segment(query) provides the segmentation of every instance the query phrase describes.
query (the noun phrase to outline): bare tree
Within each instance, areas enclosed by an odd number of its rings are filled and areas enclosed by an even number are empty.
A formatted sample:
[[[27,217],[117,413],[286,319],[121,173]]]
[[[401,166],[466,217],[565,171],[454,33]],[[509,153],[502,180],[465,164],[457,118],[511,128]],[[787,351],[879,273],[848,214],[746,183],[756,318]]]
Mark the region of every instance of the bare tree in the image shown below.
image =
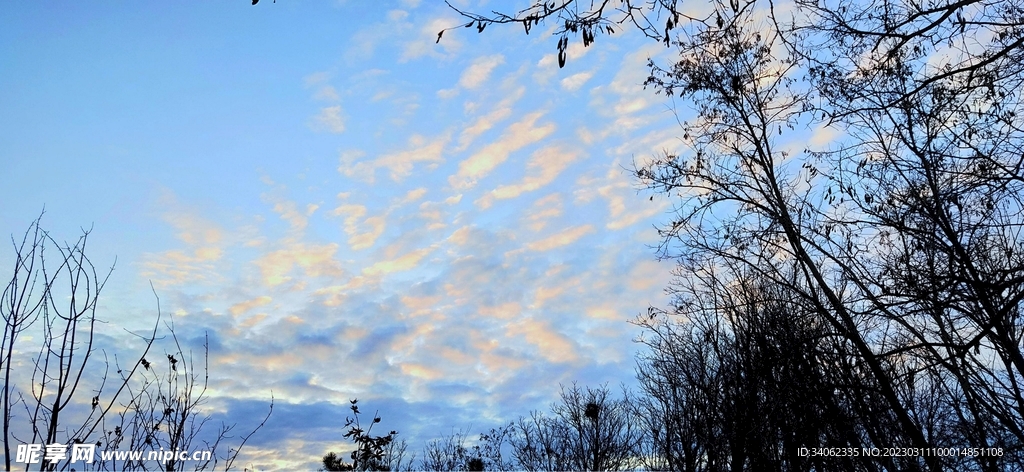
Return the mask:
[[[208,402],[207,391],[209,379],[208,353],[208,340],[203,343],[202,366],[197,369],[195,355],[182,347],[172,325],[167,324],[171,350],[165,352],[160,361],[143,360],[138,382],[131,383],[127,391],[129,398],[114,415],[108,415],[102,423],[103,439],[98,442],[102,451],[130,450],[143,452],[137,457],[98,462],[97,468],[101,470],[150,470],[154,468],[169,471],[183,470],[187,467],[196,470],[215,470],[219,466],[226,470],[230,470],[246,442],[265,425],[273,410],[273,397],[263,420],[242,436],[225,451],[236,425],[222,423],[210,429],[211,417],[204,413],[203,406]],[[177,457],[163,458],[157,451],[209,452],[188,464]],[[150,459],[151,451],[158,459]]]
[[[574,384],[569,389],[563,388],[560,395],[561,399],[552,408],[552,412],[570,433],[566,440],[564,453],[567,457],[571,468],[575,470],[619,470],[635,468],[637,449],[643,435],[632,408],[632,396],[625,389],[621,398],[612,398],[607,385],[582,388]]]
[[[732,470],[798,470],[839,468],[843,470],[878,470],[879,458],[840,457],[836,458],[801,457],[799,448],[828,447],[859,450],[875,441],[882,441],[893,429],[879,416],[887,414],[876,390],[854,361],[856,357],[848,344],[811,310],[799,305],[786,289],[741,276],[727,278],[726,274],[707,274],[680,280],[672,317],[654,312],[635,321],[646,329],[640,341],[651,348],[640,356],[637,375],[644,393],[637,402],[649,434],[643,456],[647,469],[697,471]],[[890,470],[901,467],[891,461],[883,465]]]
[[[828,342],[815,361],[837,393],[832,400],[855,418],[851,445],[998,449],[999,455],[878,459],[875,467],[906,470],[1024,469],[1024,415],[1021,303],[1024,298],[1022,171],[1024,152],[1022,113],[1024,22],[1020,1],[930,3],[896,0],[868,3],[800,1],[794,15],[778,16],[774,2],[744,1],[715,2],[705,18],[679,18],[675,1],[630,5],[616,13],[603,9],[609,2],[538,3],[518,14],[466,15],[481,31],[486,24],[563,19],[559,51],[577,20],[601,25],[601,19],[666,18],[664,33],[656,36],[679,51],[671,64],[653,64],[647,85],[666,95],[681,97],[697,118],[683,123],[682,140],[686,148],[637,165],[636,176],[647,187],[676,201],[676,218],[662,228],[661,255],[678,261],[680,279],[721,275],[715,286],[725,288],[747,276],[785,289],[792,302],[825,330]],[[796,129],[831,125],[838,136],[830,149],[801,152],[782,143]],[[749,340],[729,338],[738,347],[771,334],[762,332]],[[708,458],[711,452],[690,450],[680,457]],[[730,414],[739,415],[742,404],[729,405]]]
[[[420,469],[427,471],[485,471],[485,463],[480,444],[467,444],[468,438],[464,432],[459,430],[432,440],[424,446]]]
[[[484,435],[486,439],[501,438],[497,448],[489,447],[483,457],[494,457],[493,451],[500,450],[500,441],[506,441],[510,448],[511,468],[532,471],[584,470],[624,470],[636,468],[639,464],[638,455],[643,434],[629,392],[624,392],[623,398],[613,398],[607,386],[579,388],[576,384],[568,388],[562,388],[559,401],[552,404],[550,415],[535,411],[528,416],[521,417],[496,434]],[[500,458],[488,462],[501,466],[502,462]],[[494,468],[506,470],[503,466]]]
[[[511,447],[511,456],[517,469],[529,471],[549,471],[570,470],[569,463],[565,453],[567,448],[566,441],[570,433],[565,425],[538,411],[534,411],[512,423],[512,431],[509,437],[509,443]]]
[[[90,231],[86,230],[74,244],[59,243],[41,227],[41,216],[32,223],[19,244],[12,239],[15,262],[11,278],[3,293],[3,302],[0,306],[4,321],[3,353],[0,364],[4,377],[2,393],[5,465],[10,470],[12,463],[11,445],[18,442],[49,444],[71,442],[89,442],[103,418],[116,404],[118,396],[125,390],[132,375],[141,366],[140,361],[128,367],[128,373],[118,378],[112,395],[104,395],[107,372],[90,370],[90,362],[97,353],[94,344],[99,296],[113,268],[101,275],[85,253]],[[25,361],[26,347],[19,341],[25,333],[40,341],[31,362],[30,377],[15,369]],[[25,411],[27,428],[18,430],[13,423],[19,409]],[[84,394],[91,398],[91,410],[83,416],[78,410]],[[143,336],[143,356],[148,352],[156,336],[155,329],[153,333]],[[102,376],[98,386],[85,377],[98,372]],[[44,459],[41,463],[44,468],[54,468],[56,463]],[[47,250],[55,253],[56,264],[47,261]],[[30,389],[19,388],[17,383],[27,381]],[[87,395],[82,387],[94,389]]]
[[[98,322],[97,311],[100,294],[113,268],[101,275],[86,254],[87,229],[74,244],[59,243],[41,227],[41,217],[32,223],[19,244],[13,241],[15,265],[0,306],[4,327],[0,364],[4,378],[2,395],[5,468],[11,470],[14,458],[10,446],[20,443],[64,447],[95,443],[100,459],[83,467],[126,470],[143,469],[183,470],[185,464],[176,458],[152,461],[147,451],[191,451],[201,440],[211,459],[193,464],[197,470],[216,467],[231,468],[240,448],[266,421],[241,438],[236,447],[219,456],[217,449],[233,427],[223,425],[217,434],[200,434],[209,417],[202,413],[208,378],[204,351],[202,375],[194,366],[192,353],[182,349],[170,323],[166,327],[174,348],[166,353],[168,373],[161,375],[147,358],[158,338],[160,320],[159,298],[153,331],[146,334],[127,333],[141,339],[141,353],[125,366],[113,355],[114,376],[110,373],[111,363],[106,351],[95,347]],[[68,454],[46,455],[38,461],[41,471],[71,468]],[[115,460],[103,460],[102,453],[127,448],[142,455],[138,458],[119,457]],[[102,353],[102,363],[94,358]]]

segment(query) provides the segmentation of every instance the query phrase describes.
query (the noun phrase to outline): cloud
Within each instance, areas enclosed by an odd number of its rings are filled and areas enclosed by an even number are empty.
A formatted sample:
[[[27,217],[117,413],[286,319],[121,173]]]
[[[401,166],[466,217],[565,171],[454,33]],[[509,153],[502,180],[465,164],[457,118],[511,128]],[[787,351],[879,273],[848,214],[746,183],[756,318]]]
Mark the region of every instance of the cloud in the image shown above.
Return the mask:
[[[544,112],[535,112],[525,116],[522,120],[509,126],[499,139],[460,163],[458,172],[448,179],[451,186],[459,190],[471,188],[476,185],[477,181],[487,175],[496,167],[508,159],[510,153],[543,139],[555,131],[556,126],[551,123],[535,127],[536,122],[543,116]]]
[[[260,296],[260,297],[233,305],[228,309],[233,315],[237,316],[253,309],[257,307],[269,304],[272,300],[272,298],[268,296]]]
[[[387,12],[387,17],[389,21],[394,22],[399,22],[405,20],[409,15],[408,11],[400,10],[391,10]]]
[[[216,224],[195,213],[181,209],[167,211],[164,216],[164,221],[170,224],[177,230],[176,237],[184,243],[190,246],[205,246],[218,245],[224,241],[224,230]]]
[[[441,304],[442,300],[443,300],[441,296],[424,296],[420,297],[408,296],[402,296],[400,299],[403,305],[404,305],[411,310],[409,316],[414,317],[427,315],[434,312],[436,307]]]
[[[309,87],[327,82],[330,78],[330,74],[325,71],[320,71],[306,76],[303,80],[306,87]]]
[[[356,174],[356,166],[361,164],[364,171],[367,165],[358,161],[366,156],[365,152],[359,149],[349,149],[339,152],[339,164],[337,171],[342,174],[350,177]]]
[[[559,217],[563,214],[562,205],[562,196],[558,193],[553,193],[536,200],[529,210],[525,219],[526,223],[525,226],[536,232],[542,230],[547,224],[549,220]]]
[[[483,208],[489,207],[494,199],[508,199],[515,198],[526,192],[536,190],[552,182],[559,174],[580,157],[579,151],[563,147],[548,146],[533,153],[527,163],[526,175],[520,183],[501,186],[482,197],[477,203]]]
[[[509,325],[506,333],[510,336],[522,336],[528,343],[537,347],[540,353],[548,362],[557,363],[572,363],[578,361],[578,357],[574,343],[566,337],[556,332],[548,322],[528,318]]]
[[[463,129],[459,137],[459,144],[455,151],[458,152],[465,149],[479,136],[485,132],[493,128],[494,125],[506,119],[512,115],[512,106],[525,94],[525,87],[517,87],[514,91],[497,104],[489,113],[478,118],[470,125]]]
[[[283,220],[287,221],[293,231],[301,231],[305,229],[308,224],[308,217],[312,215],[318,207],[318,205],[311,204],[307,206],[305,213],[298,211],[295,202],[289,201],[279,201],[274,203],[273,211],[279,214]]]
[[[318,72],[306,76],[303,81],[306,88],[317,88],[312,97],[317,100],[328,101],[338,101],[340,97],[336,89],[327,83],[332,76],[327,72]]]
[[[637,293],[655,293],[665,287],[670,277],[670,272],[672,268],[672,264],[661,262],[654,260],[643,260],[635,263],[626,282],[630,291]]]
[[[460,86],[467,89],[475,89],[486,83],[491,73],[495,67],[504,63],[504,57],[498,53],[497,55],[483,56],[478,58],[469,66],[463,72],[459,81]]]
[[[522,306],[517,302],[509,302],[500,305],[492,306],[480,306],[478,310],[479,314],[488,318],[506,320],[517,318],[522,313]]]
[[[383,234],[386,225],[384,216],[374,216],[366,219],[363,224],[370,227],[366,232],[351,235],[348,242],[353,250],[365,249],[374,245],[377,239]]]
[[[647,78],[647,61],[664,53],[664,49],[653,45],[648,45],[628,54],[624,57],[612,82],[607,85],[595,86],[590,93],[593,99],[590,105],[604,116],[613,119],[601,134],[605,136],[612,134],[628,135],[653,121],[654,115],[639,113],[662,101],[653,90],[642,87]],[[609,98],[614,99],[614,103],[608,103]]]
[[[424,187],[419,188],[408,191],[402,199],[401,198],[400,204],[404,204],[413,202],[418,200],[422,198],[428,191],[428,189]]]
[[[607,203],[609,217],[605,227],[612,230],[622,229],[643,221],[648,221],[656,215],[664,211],[665,201],[661,199],[652,202],[644,198],[639,197],[633,189],[633,183],[622,169],[617,159],[608,168],[606,175],[602,178],[591,178],[584,176],[577,179],[576,201],[585,203],[591,201],[596,195],[602,197]]]
[[[384,232],[386,224],[385,217],[380,215],[363,218],[367,215],[367,207],[358,204],[342,203],[333,210],[333,215],[343,217],[343,226],[345,233],[349,236],[348,243],[352,250],[366,249],[373,246],[380,235]]]
[[[341,115],[343,110],[339,104],[335,106],[327,107],[322,108],[319,114],[313,118],[313,122],[311,124],[311,128],[315,131],[323,131],[335,134],[342,134],[345,130],[345,125],[344,120]]]
[[[580,88],[584,84],[593,76],[593,72],[581,72],[562,79],[560,82],[561,87],[565,90],[570,91],[574,91]]]
[[[224,257],[224,249],[229,245],[225,230],[219,225],[203,217],[199,213],[180,204],[172,192],[166,191],[159,201],[166,208],[162,219],[172,227],[178,240],[185,245],[185,249],[176,249],[154,254],[146,254],[143,259],[141,274],[162,286],[183,284],[193,281],[206,281],[218,277],[214,266]]]
[[[432,202],[428,201],[420,204],[417,216],[427,222],[426,229],[431,230],[443,228],[447,226],[444,220],[441,206],[439,202]]]
[[[350,278],[344,284],[329,285],[318,288],[313,291],[313,295],[317,296],[319,300],[324,306],[333,307],[339,306],[348,297],[349,293],[371,285],[373,281],[370,280],[366,277],[360,275]]]
[[[140,274],[144,278],[152,280],[157,287],[163,287],[181,285],[188,283],[207,282],[216,276],[215,267],[209,263],[209,256],[216,256],[218,259],[222,252],[215,249],[208,254],[190,254],[180,250],[170,250],[155,254],[146,254],[141,265]]]
[[[594,228],[590,225],[583,225],[572,227],[541,240],[531,243],[526,246],[528,250],[535,251],[546,251],[569,245],[575,242],[587,234],[594,232]]]
[[[331,101],[338,101],[340,97],[337,91],[334,87],[329,85],[326,85],[321,87],[314,93],[313,98],[318,100]]]
[[[453,243],[460,246],[465,246],[469,242],[470,232],[472,230],[470,226],[462,226],[451,234],[447,239]]]
[[[429,169],[433,169],[445,161],[443,154],[444,148],[450,140],[450,134],[438,136],[430,140],[420,134],[414,134],[409,139],[409,149],[403,151],[382,155],[375,159],[367,161],[355,161],[364,154],[360,152],[346,151],[341,154],[338,171],[349,177],[358,177],[369,184],[375,182],[375,169],[384,168],[389,170],[390,179],[398,183],[410,175],[417,164],[427,163]]]
[[[264,285],[271,286],[277,286],[292,280],[293,270],[298,267],[306,278],[326,276],[333,277],[339,277],[344,273],[339,262],[333,258],[339,246],[333,243],[322,245],[303,243],[290,243],[286,247],[264,254],[253,263],[260,269]]]
[[[363,270],[363,274],[371,276],[381,276],[393,273],[407,271],[416,268],[422,259],[433,251],[434,247],[429,247],[413,251],[395,259],[386,261],[379,262]]]
[[[532,308],[542,308],[548,300],[554,299],[562,295],[565,291],[565,287],[555,286],[551,287],[539,286],[536,291]]]
[[[439,98],[444,99],[448,99],[453,98],[459,94],[459,88],[451,88],[449,89],[442,89],[437,91],[436,94]]]
[[[807,144],[811,149],[818,150],[826,148],[829,144],[834,143],[841,134],[840,130],[834,126],[826,126],[825,124],[821,124],[816,128]]]
[[[444,374],[441,370],[439,370],[434,367],[421,364],[411,363],[404,363],[400,365],[401,372],[406,375],[417,377],[427,380],[436,380],[442,378]]]

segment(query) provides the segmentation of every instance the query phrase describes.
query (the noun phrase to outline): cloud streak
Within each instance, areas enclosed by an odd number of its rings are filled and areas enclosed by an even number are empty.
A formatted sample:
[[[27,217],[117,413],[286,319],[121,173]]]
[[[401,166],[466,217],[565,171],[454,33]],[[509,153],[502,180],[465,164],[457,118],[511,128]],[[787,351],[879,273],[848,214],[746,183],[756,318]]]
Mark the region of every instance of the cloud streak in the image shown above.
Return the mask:
[[[557,127],[551,123],[537,125],[537,122],[544,116],[544,112],[539,111],[528,114],[519,121],[509,126],[499,139],[485,147],[460,163],[457,173],[449,178],[449,183],[454,189],[465,190],[474,187],[479,180],[487,176],[498,166],[505,162],[511,153],[542,140],[552,134]]]

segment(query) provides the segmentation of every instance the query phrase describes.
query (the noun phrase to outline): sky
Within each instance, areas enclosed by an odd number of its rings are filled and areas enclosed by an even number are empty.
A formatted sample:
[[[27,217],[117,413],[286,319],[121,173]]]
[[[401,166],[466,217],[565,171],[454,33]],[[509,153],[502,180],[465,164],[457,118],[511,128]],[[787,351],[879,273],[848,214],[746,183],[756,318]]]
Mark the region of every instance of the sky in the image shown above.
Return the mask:
[[[43,211],[42,224],[58,239],[72,240],[91,227],[87,253],[99,268],[115,266],[100,303],[102,345],[127,357],[140,345],[129,332],[153,327],[158,308],[181,340],[198,354],[209,339],[208,413],[242,430],[256,426],[273,396],[274,412],[266,426],[249,441],[239,462],[252,469],[315,468],[323,453],[347,449],[343,426],[350,398],[380,415],[417,452],[426,440],[461,428],[472,435],[551,404],[561,385],[632,384],[640,329],[628,323],[651,305],[666,306],[672,263],[656,261],[657,225],[670,221],[671,201],[640,190],[628,171],[635,161],[680,148],[678,118],[672,101],[643,88],[649,58],[665,57],[667,48],[626,29],[587,48],[573,38],[566,67],[558,69],[551,23],[526,34],[517,26],[450,30],[435,44],[439,30],[466,22],[441,2],[279,2],[23,2],[7,4],[0,21],[0,233],[19,236]],[[493,4],[460,3],[470,10],[488,12]],[[11,246],[3,246],[0,263],[10,268]]]

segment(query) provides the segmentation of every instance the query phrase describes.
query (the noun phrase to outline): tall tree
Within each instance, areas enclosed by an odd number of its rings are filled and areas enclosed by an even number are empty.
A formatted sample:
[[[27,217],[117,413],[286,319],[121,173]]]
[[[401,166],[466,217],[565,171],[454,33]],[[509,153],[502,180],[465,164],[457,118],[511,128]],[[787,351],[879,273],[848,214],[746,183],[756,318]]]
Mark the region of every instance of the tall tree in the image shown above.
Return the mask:
[[[687,17],[677,2],[539,2],[517,14],[478,15],[463,13],[480,31],[494,23],[536,24],[558,18],[559,52],[575,33],[589,46],[601,26],[635,24],[650,36],[676,48],[679,56],[667,64],[652,64],[648,85],[665,94],[680,96],[696,115],[681,131],[686,148],[638,165],[635,176],[653,190],[678,199],[676,218],[662,229],[662,255],[677,260],[682,279],[720,273],[719,287],[730,287],[742,274],[785,289],[793,302],[828,329],[833,359],[855,382],[839,386],[843,405],[856,415],[859,443],[870,446],[995,448],[1002,456],[970,454],[965,458],[925,456],[877,461],[882,468],[939,470],[943,468],[993,470],[1022,467],[1024,416],[1020,307],[1024,294],[1021,186],[1024,151],[1021,116],[1024,12],[1020,1],[926,3],[904,0],[823,2],[807,0],[787,10],[771,1],[716,2],[707,17]],[[837,136],[828,150],[789,150],[783,140],[809,129],[830,128]]]

